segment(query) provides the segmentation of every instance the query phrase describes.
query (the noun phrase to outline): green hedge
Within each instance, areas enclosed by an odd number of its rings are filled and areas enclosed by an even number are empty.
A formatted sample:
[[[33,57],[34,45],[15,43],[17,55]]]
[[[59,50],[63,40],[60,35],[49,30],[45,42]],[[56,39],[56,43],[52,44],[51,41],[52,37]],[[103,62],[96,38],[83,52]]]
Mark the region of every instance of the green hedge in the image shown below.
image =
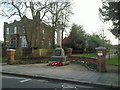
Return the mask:
[[[80,64],[86,67],[87,69],[95,71],[97,70],[97,65],[93,63],[82,61],[78,61],[74,60],[70,62]]]
[[[74,54],[71,56],[75,56],[86,57],[96,57],[96,54],[94,53],[91,53],[87,54]]]

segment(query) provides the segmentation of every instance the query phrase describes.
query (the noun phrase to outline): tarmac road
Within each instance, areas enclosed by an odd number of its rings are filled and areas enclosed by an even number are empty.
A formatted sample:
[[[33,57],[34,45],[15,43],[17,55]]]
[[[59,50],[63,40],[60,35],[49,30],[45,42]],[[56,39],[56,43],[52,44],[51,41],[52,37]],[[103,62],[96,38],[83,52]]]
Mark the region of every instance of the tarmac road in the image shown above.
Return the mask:
[[[105,88],[97,87],[85,85],[80,85],[68,83],[55,81],[51,81],[40,79],[36,79],[24,77],[20,77],[11,75],[4,75],[3,73],[2,78],[2,87],[3,89],[1,90],[25,90],[23,89],[27,90],[25,89],[32,90],[30,89],[34,90],[38,89],[36,90],[109,90],[111,89]]]

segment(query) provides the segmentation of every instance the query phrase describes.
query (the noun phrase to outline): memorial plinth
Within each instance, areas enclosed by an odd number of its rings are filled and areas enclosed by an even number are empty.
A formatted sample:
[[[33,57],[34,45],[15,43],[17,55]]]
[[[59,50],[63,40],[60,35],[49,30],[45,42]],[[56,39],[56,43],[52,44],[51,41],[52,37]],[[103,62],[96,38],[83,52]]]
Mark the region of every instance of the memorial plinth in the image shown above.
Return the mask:
[[[49,64],[59,63],[63,64],[61,66],[64,64],[68,64],[69,62],[67,60],[67,56],[65,56],[64,50],[58,46],[55,50],[54,49],[53,55],[49,61]],[[58,64],[54,65],[54,66],[58,66],[56,65]]]
[[[54,50],[53,56],[51,58],[50,62],[58,62],[56,61],[62,62],[66,61],[67,56],[63,56],[66,54],[64,54],[64,50],[62,48],[58,47]]]

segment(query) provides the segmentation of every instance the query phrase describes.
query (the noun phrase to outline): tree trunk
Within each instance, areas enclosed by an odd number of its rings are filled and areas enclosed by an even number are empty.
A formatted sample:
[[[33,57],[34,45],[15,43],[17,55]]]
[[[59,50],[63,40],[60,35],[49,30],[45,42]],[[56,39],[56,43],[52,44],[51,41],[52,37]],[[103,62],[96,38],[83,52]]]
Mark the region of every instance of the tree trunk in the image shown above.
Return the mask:
[[[55,30],[53,26],[53,48],[55,48]]]

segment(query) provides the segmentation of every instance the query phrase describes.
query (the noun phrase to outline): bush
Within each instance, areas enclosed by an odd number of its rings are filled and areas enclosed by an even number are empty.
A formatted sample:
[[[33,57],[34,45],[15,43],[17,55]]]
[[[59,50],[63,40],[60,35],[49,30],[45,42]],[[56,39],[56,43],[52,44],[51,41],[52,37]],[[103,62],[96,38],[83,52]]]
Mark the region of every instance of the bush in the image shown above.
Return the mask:
[[[70,62],[80,64],[84,66],[90,70],[97,70],[97,65],[93,63],[82,61],[76,61],[74,60]]]

